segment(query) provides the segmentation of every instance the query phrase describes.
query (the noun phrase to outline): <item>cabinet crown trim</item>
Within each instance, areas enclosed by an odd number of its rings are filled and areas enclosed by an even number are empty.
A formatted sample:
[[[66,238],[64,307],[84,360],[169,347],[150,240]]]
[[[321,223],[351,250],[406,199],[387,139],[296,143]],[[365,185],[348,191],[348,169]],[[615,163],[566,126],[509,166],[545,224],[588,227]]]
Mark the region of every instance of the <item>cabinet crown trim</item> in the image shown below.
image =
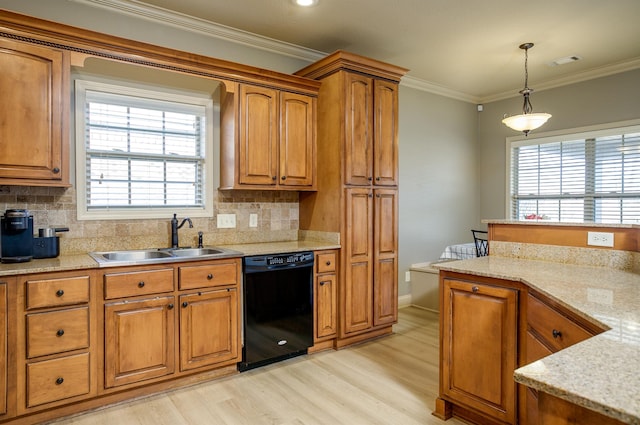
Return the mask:
[[[341,50],[339,50],[318,61],[296,72],[295,75],[297,75],[309,78],[320,79],[338,71],[343,70],[357,72],[393,81],[397,83],[409,70],[401,67],[376,60]]]

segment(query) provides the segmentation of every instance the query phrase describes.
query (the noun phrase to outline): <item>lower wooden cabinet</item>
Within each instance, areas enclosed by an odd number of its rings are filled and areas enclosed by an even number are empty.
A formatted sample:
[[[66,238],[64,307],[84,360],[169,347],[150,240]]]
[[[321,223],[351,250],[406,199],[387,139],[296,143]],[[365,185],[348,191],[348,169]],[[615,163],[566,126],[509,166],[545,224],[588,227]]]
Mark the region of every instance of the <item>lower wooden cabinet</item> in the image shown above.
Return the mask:
[[[338,291],[337,268],[337,261],[338,255],[337,251],[325,251],[316,253],[315,262],[316,273],[314,279],[314,290],[315,300],[314,321],[315,325],[314,334],[314,342],[318,342],[336,337],[338,325],[338,317],[337,313],[338,305],[337,295]]]
[[[458,409],[457,416],[465,417],[466,409],[481,417],[486,416],[488,424],[490,419],[506,423],[515,423],[516,413],[516,385],[513,379],[513,373],[517,364],[517,351],[518,289],[459,279],[445,278],[442,282],[441,305],[441,359],[442,369],[440,387],[440,398],[451,406],[447,409],[451,411]]]
[[[184,371],[229,362],[233,363],[238,361],[239,322],[238,315],[238,291],[235,287],[226,290],[180,295],[180,370]]]
[[[15,300],[16,306],[16,342],[12,360],[16,362],[15,391],[16,415],[37,413],[59,406],[88,399],[97,394],[97,328],[95,273],[91,270],[76,272],[65,272],[25,275],[16,278]]]
[[[146,380],[172,374],[175,369],[174,353],[175,349],[175,300],[173,296],[150,299],[110,303],[105,305],[105,351],[104,355],[105,373],[105,387],[108,388]]]
[[[549,406],[543,407],[536,390],[515,383],[513,373],[516,368],[530,363],[604,331],[599,327],[570,312],[564,307],[520,283],[445,271],[440,271],[440,333],[441,337],[440,358],[440,396],[436,401],[435,415],[443,419],[457,416],[468,422],[485,425],[511,424],[532,425],[563,425],[582,422],[554,422],[552,410],[564,400],[548,399]],[[590,412],[580,412],[586,416]]]
[[[196,262],[189,262],[158,266],[117,268],[104,273],[104,319],[105,347],[104,356],[105,372],[104,387],[108,392],[119,386],[136,386],[176,378],[196,371],[233,365],[239,361],[240,332],[239,297],[238,292],[241,276],[241,260],[236,258]],[[110,299],[116,294],[122,298]]]

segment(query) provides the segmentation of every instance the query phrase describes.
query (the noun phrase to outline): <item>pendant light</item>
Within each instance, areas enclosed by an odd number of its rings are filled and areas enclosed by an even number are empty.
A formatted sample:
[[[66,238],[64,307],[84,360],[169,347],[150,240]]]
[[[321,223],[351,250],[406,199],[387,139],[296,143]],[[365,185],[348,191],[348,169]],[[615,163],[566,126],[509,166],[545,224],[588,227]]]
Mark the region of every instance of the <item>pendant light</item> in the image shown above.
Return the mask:
[[[532,43],[525,43],[518,46],[525,51],[525,81],[524,88],[519,93],[523,95],[524,99],[523,108],[523,113],[515,116],[505,117],[502,121],[505,125],[517,131],[523,131],[526,137],[530,131],[538,128],[544,124],[552,116],[547,113],[532,113],[532,106],[529,98],[534,89],[528,88],[528,50],[535,45]]]

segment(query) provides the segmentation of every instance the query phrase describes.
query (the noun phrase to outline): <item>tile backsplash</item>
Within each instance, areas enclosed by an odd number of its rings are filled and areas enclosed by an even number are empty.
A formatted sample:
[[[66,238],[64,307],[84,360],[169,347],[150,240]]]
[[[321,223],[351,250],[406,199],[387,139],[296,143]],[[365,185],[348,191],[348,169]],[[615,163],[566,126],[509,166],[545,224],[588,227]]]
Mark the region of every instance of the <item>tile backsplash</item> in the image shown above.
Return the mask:
[[[61,254],[66,255],[118,249],[138,249],[168,247],[170,243],[170,222],[173,213],[168,210],[166,219],[124,220],[77,220],[75,188],[0,186],[0,213],[13,208],[28,209],[34,218],[34,233],[38,228],[51,227],[68,227],[71,231],[64,233],[59,233]],[[216,245],[294,240],[298,238],[299,216],[298,192],[265,191],[215,191],[214,196],[214,218],[192,218],[193,228],[182,227],[179,232],[181,246],[196,246],[198,230],[204,232],[204,245]],[[216,223],[216,215],[220,213],[225,214],[236,214],[236,228],[228,229],[218,229]],[[251,213],[258,214],[258,227],[249,227],[249,217]]]

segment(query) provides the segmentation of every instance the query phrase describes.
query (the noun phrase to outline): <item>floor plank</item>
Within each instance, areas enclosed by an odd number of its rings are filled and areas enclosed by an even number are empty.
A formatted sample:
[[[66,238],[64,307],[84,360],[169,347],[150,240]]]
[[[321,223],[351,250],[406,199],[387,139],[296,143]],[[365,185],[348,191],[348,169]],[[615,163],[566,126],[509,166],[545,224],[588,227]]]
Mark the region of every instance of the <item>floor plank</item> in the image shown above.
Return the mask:
[[[227,425],[321,425],[330,424],[361,425],[391,424],[414,425],[442,425],[446,423],[431,415],[438,390],[438,314],[412,307],[400,309],[399,320],[392,335],[337,351],[326,351],[285,361],[214,381],[176,390],[57,421],[56,425]],[[459,421],[451,418],[446,425],[461,425]]]

